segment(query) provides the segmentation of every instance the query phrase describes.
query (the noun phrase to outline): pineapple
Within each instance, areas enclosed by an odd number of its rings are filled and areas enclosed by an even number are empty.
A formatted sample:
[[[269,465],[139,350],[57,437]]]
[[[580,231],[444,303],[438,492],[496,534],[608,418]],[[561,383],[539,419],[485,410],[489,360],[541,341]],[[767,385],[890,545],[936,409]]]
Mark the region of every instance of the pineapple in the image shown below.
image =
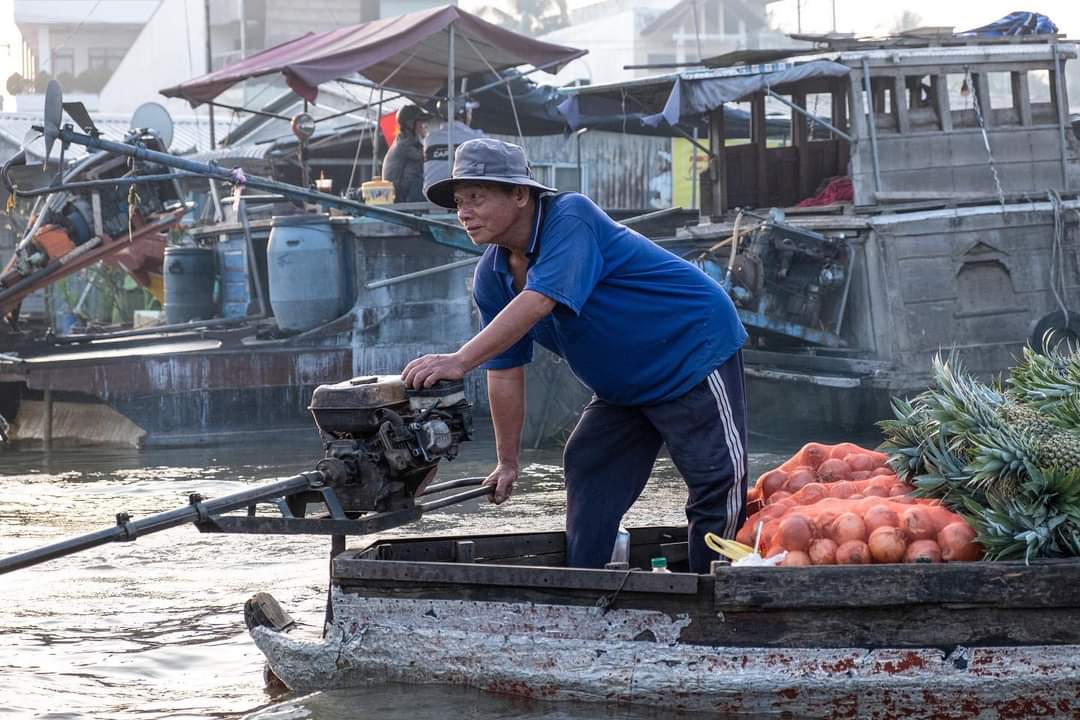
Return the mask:
[[[894,418],[879,423],[886,438],[881,450],[890,453],[890,464],[901,478],[915,485],[918,495],[937,498],[969,519],[992,560],[1080,555],[1080,355],[1055,354],[1045,357],[1027,351],[1004,385],[982,383],[938,356],[933,363],[933,386],[910,401],[893,399]]]

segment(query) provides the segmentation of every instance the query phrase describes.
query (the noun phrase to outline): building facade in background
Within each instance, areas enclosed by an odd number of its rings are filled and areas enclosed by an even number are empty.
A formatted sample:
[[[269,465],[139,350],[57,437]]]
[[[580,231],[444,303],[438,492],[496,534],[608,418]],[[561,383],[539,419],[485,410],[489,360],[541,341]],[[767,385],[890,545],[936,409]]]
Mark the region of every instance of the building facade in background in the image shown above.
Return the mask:
[[[54,77],[62,83],[67,98],[84,102],[91,111],[127,113],[148,100],[163,101],[156,90],[207,72],[205,0],[14,0],[14,21],[22,38],[19,69],[5,80],[20,112],[40,111],[45,84]],[[311,31],[316,32],[447,4],[447,0],[210,0],[210,68],[219,69],[254,53]],[[186,112],[183,104],[163,102],[172,111]],[[258,85],[244,92],[260,92]]]
[[[588,55],[572,63],[557,76],[556,84],[585,83],[597,84],[624,80],[628,77],[652,75],[663,70],[643,68],[625,71],[624,66],[635,66],[693,62],[734,50],[765,47],[781,47],[793,44],[787,36],[768,27],[767,6],[779,0],[601,0],[571,12],[571,25],[547,34],[543,39],[552,42],[590,49]]]
[[[158,0],[103,0],[94,4],[76,0],[14,0],[14,21],[22,39],[20,70],[5,78],[6,88],[16,99],[17,108],[22,112],[40,110],[45,85],[50,78],[59,80],[70,97],[82,100],[92,110],[98,109],[97,97],[159,4]]]

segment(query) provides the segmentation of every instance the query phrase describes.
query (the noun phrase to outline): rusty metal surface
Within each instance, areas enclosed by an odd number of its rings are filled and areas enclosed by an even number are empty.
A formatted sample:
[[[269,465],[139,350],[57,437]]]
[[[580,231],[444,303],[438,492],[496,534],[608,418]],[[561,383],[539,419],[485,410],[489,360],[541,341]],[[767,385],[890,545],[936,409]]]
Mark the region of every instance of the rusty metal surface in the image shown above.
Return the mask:
[[[309,640],[256,627],[251,634],[276,674],[298,692],[387,681],[457,684],[541,699],[628,703],[716,713],[726,717],[865,718],[994,718],[1077,717],[1080,713],[1080,646],[892,650],[834,649],[773,649],[687,646],[676,640],[691,619],[652,611],[514,603],[357,597],[333,590],[334,621],[327,626],[325,640]]]

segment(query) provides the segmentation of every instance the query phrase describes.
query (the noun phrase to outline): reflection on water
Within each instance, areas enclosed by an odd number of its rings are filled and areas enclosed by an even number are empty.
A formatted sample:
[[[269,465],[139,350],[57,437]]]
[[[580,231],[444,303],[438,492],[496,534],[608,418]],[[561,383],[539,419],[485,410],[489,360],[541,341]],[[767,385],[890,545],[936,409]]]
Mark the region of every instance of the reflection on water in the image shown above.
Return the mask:
[[[424,720],[428,718],[645,718],[658,716],[636,709],[529,702],[457,688],[390,686],[308,696],[271,698],[262,688],[262,658],[248,638],[241,615],[244,601],[258,590],[271,591],[298,620],[314,629],[321,625],[326,589],[329,538],[297,536],[204,535],[189,525],[142,537],[132,543],[113,543],[0,577],[0,718],[189,718],[254,716],[263,720],[272,718]],[[322,453],[316,437],[306,435],[292,438],[273,437],[256,446],[185,450],[59,449],[46,455],[36,448],[0,448],[0,557],[112,525],[117,511],[139,518],[185,505],[191,491],[213,498],[312,468]],[[526,466],[512,502],[496,507],[481,499],[435,512],[410,526],[385,533],[390,536],[561,530],[564,505],[559,451],[525,451]],[[684,523],[685,487],[666,459],[661,459],[646,491],[625,520],[628,525]],[[467,444],[461,456],[439,472],[442,479],[485,474],[495,453],[489,438]],[[778,442],[751,456],[753,476],[791,452],[798,443]],[[367,544],[373,538],[353,538],[349,547]]]

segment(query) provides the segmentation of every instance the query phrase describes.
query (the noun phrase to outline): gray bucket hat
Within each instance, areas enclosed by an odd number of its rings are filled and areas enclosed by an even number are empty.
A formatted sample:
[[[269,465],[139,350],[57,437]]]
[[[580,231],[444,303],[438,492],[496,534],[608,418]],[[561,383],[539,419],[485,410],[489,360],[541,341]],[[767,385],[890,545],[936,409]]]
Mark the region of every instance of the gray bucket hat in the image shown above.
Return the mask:
[[[460,181],[493,182],[511,185],[522,185],[536,188],[543,191],[556,192],[554,188],[543,185],[531,178],[525,152],[520,146],[492,138],[476,138],[467,141],[456,147],[454,166],[450,177],[433,183],[424,189],[424,194],[432,203],[451,209],[455,207],[453,196],[453,184]]]

